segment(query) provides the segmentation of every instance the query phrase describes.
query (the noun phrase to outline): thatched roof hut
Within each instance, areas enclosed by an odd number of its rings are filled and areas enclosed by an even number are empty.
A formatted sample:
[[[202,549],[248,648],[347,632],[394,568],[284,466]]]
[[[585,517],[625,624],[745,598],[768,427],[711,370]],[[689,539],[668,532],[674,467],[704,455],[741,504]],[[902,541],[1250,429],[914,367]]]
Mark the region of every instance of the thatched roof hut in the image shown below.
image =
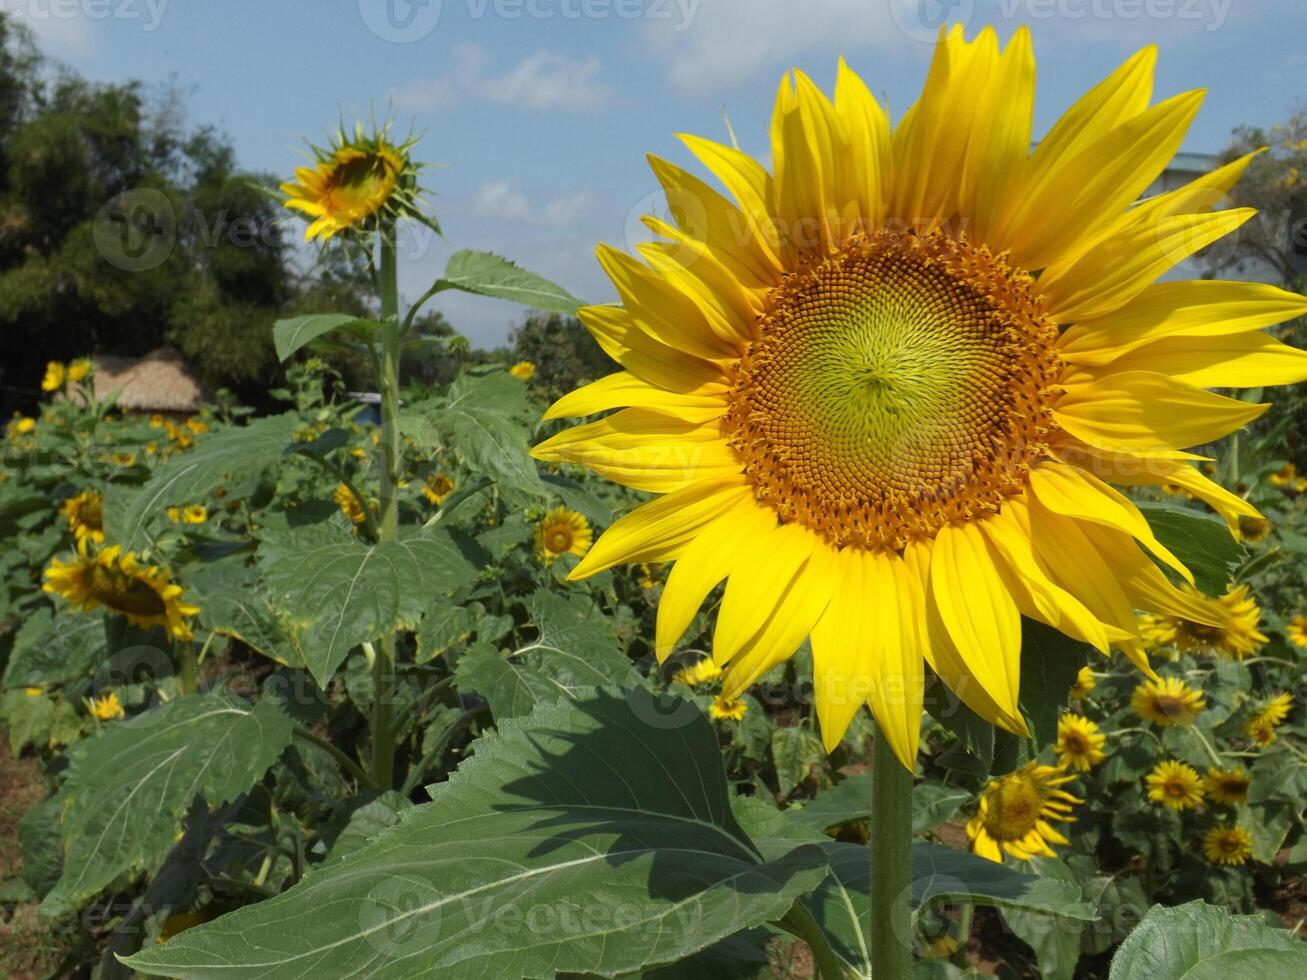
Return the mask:
[[[101,400],[116,391],[121,392],[117,405],[125,411],[190,414],[199,410],[206,396],[197,376],[174,348],[161,347],[140,358],[130,358],[104,355],[94,357],[95,367],[93,378],[95,399]]]

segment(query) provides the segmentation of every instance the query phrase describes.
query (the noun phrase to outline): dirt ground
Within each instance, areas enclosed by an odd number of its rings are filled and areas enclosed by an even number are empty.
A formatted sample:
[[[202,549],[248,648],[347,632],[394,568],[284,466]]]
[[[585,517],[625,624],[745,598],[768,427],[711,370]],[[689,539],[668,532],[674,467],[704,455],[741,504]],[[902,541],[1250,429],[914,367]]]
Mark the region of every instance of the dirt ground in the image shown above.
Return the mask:
[[[60,962],[60,951],[51,933],[37,920],[36,903],[0,903],[0,976],[10,980],[37,980],[51,975]],[[42,801],[46,794],[44,783],[35,760],[28,758],[14,759],[9,751],[6,733],[0,728],[0,889],[20,875],[22,868],[21,850],[17,836],[18,822],[24,813]]]

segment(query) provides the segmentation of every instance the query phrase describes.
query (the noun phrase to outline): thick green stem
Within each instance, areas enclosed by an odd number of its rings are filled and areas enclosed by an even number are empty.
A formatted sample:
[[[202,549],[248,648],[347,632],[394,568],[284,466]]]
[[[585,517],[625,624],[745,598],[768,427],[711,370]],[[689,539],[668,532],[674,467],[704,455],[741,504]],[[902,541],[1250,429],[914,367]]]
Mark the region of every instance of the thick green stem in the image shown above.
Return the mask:
[[[352,776],[362,785],[377,788],[371,777],[351,758],[330,742],[304,726],[296,725],[294,729],[295,736],[325,751],[348,773]]]
[[[185,641],[178,646],[178,653],[181,694],[186,695],[196,694],[198,690],[197,669],[197,653],[193,641]]]
[[[912,774],[900,763],[882,732],[876,728],[873,753],[871,817],[869,831],[870,875],[870,955],[874,980],[909,980],[913,968],[910,896],[912,827],[911,816]]]
[[[380,334],[381,358],[377,381],[381,400],[379,517],[377,535],[379,542],[394,540],[398,535],[399,432],[398,427],[401,342],[398,309],[399,304],[395,224],[393,218],[384,218],[379,229],[379,285],[382,328]],[[395,648],[394,634],[381,638],[373,664],[373,701],[371,727],[372,750],[371,777],[380,787],[388,789],[393,786],[395,741],[390,686],[394,670]]]

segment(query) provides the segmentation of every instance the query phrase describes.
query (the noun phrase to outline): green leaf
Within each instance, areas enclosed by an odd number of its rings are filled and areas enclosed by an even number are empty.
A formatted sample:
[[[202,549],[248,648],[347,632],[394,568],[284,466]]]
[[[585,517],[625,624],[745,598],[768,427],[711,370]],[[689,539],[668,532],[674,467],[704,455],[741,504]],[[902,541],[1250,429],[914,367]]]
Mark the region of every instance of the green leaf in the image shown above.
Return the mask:
[[[49,686],[56,685],[84,677],[106,654],[103,613],[82,614],[64,611],[59,614],[57,625],[51,608],[43,607],[29,615],[15,636],[3,682],[6,689],[34,686]]]
[[[367,544],[333,521],[292,530],[265,534],[259,549],[259,566],[272,604],[293,646],[315,679],[323,688],[352,647],[399,629],[414,628],[431,603],[475,579],[475,570],[461,555],[445,533],[438,529],[424,530],[396,540]]]
[[[143,973],[193,977],[313,975],[317,980],[364,975],[380,980],[428,975],[450,980],[493,977],[540,978],[576,972],[609,977],[679,961],[734,934],[780,917],[827,874],[821,850],[807,845],[771,861],[760,859],[732,814],[716,733],[699,711],[669,710],[645,690],[594,692],[583,701],[543,704],[529,718],[506,720],[446,782],[432,787],[432,802],[404,812],[398,825],[335,866],[322,868],[283,894],[192,929],[126,960]]]
[[[819,736],[809,728],[797,726],[793,727],[778,727],[772,732],[771,747],[780,793],[786,796],[812,775],[825,769],[827,762],[827,754]]]
[[[934,902],[962,902],[1005,909],[1020,909],[1047,913],[1068,919],[1086,921],[1094,919],[1093,908],[1082,901],[1079,888],[1061,881],[1019,873],[1005,866],[974,855],[931,844],[916,843],[912,851],[912,901],[916,918]],[[832,841],[821,846],[830,859],[831,875],[808,901],[815,917],[830,937],[838,953],[852,966],[868,971],[864,941],[869,932],[870,867],[865,846]]]
[[[526,603],[539,637],[506,657],[487,647],[470,651],[458,661],[457,681],[460,691],[475,691],[487,699],[497,720],[528,714],[538,702],[577,697],[578,693],[597,686],[640,682],[630,661],[620,652],[611,620],[599,613],[588,597],[578,595],[565,598],[541,589]]]
[[[22,851],[22,879],[42,898],[52,889],[62,874],[64,858],[60,832],[59,818],[63,808],[64,797],[57,793],[26,812],[18,822],[18,838]]]
[[[607,526],[613,522],[613,513],[611,508],[583,485],[558,474],[544,473],[539,477],[545,485],[562,500],[565,506],[582,514],[592,523],[602,526]]]
[[[1085,923],[1074,919],[1059,921],[1057,917],[1026,909],[1002,909],[1000,913],[1004,921],[1017,937],[1027,944],[1035,953],[1040,975],[1045,980],[1072,980],[1081,952],[1081,933]],[[1033,869],[1045,880],[1062,882],[1078,888],[1074,874],[1061,859],[1036,858],[1032,863]]]
[[[338,863],[348,856],[363,848],[368,842],[378,837],[386,830],[399,823],[402,813],[414,805],[404,796],[392,790],[363,803],[351,811],[345,825],[334,838],[322,866]]]
[[[328,333],[342,329],[362,339],[382,326],[378,323],[344,314],[315,314],[275,321],[273,329],[274,343],[278,359],[283,362],[301,348]]]
[[[1108,976],[1112,980],[1256,980],[1307,975],[1307,946],[1286,931],[1273,927],[1259,916],[1232,916],[1223,909],[1196,901],[1172,908],[1155,905],[1116,951]]]
[[[1139,507],[1158,540],[1186,565],[1194,575],[1196,587],[1205,594],[1218,596],[1224,593],[1235,569],[1243,560],[1246,554],[1242,545],[1233,538],[1225,522],[1212,515],[1199,512],[1193,509],[1158,503],[1140,503]]]
[[[1080,669],[1087,663],[1093,648],[1050,627],[1023,617],[1019,705],[1030,729],[1035,751],[1056,741],[1058,718],[1067,701],[1068,694]]]
[[[499,371],[481,375],[463,374],[451,384],[447,400],[436,416],[436,423],[446,431],[473,469],[494,479],[512,489],[540,497],[548,494],[539,478],[534,461],[527,455],[527,428],[521,417],[525,414],[525,386],[505,372]]]
[[[305,665],[277,620],[275,612],[258,582],[257,572],[240,557],[199,566],[186,574],[187,597],[200,607],[199,622],[203,628],[220,635],[238,639],[260,654],[286,666],[301,667]]]
[[[105,512],[107,538],[128,550],[138,550],[148,542],[147,531],[152,521],[163,521],[166,507],[197,502],[208,498],[217,486],[224,485],[230,497],[239,497],[246,493],[266,468],[281,461],[285,447],[292,441],[294,430],[301,422],[299,415],[289,413],[257,420],[247,426],[224,429],[198,439],[193,447],[163,462],[140,490],[123,495],[110,493]]]
[[[952,819],[959,809],[971,799],[973,795],[967,790],[927,781],[914,785],[912,804],[912,826],[914,834],[920,834],[932,829]]]
[[[426,663],[441,656],[453,647],[469,638],[475,626],[475,617],[468,608],[447,603],[441,603],[428,610],[423,617],[416,633],[416,646],[415,659],[418,664]]]
[[[80,905],[125,873],[149,871],[164,858],[180,830],[184,815],[197,794],[216,807],[249,790],[290,742],[293,723],[276,705],[264,701],[254,706],[230,696],[213,694],[185,696],[121,723],[112,724],[98,737],[77,743],[70,752],[70,763],[62,793],[67,803],[62,815],[62,836],[66,855],[63,873],[45,902],[54,908]]]
[[[489,252],[467,249],[462,249],[453,253],[447,262],[444,274],[438,285],[477,294],[508,300],[546,311],[574,315],[583,302],[552,282],[521,268],[511,261]]]

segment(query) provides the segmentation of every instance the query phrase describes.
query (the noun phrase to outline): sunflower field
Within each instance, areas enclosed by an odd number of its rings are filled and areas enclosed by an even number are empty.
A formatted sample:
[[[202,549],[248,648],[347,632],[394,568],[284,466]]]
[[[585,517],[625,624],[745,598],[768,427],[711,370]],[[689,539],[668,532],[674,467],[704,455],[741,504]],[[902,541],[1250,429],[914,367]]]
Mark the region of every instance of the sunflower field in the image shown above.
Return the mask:
[[[0,717],[11,754],[38,775],[40,792],[11,822],[22,871],[3,882],[3,973],[81,977],[796,978],[1257,978],[1307,975],[1307,561],[1307,489],[1300,431],[1307,374],[1307,297],[1266,283],[1157,279],[1250,217],[1220,205],[1256,151],[1176,190],[1138,201],[1177,149],[1202,93],[1151,101],[1155,51],[1140,52],[1076,103],[1031,152],[1034,57],[1024,28],[1010,42],[943,31],[921,99],[894,127],[862,78],[842,62],[831,96],[798,71],[780,86],[769,170],[728,144],[685,138],[717,183],[652,157],[669,208],[637,255],[598,249],[621,303],[591,306],[502,256],[460,249],[424,295],[405,305],[397,289],[396,228],[408,221],[438,229],[413,145],[384,126],[341,130],[281,187],[282,203],[320,247],[362,257],[376,289],[367,317],[325,310],[276,322],[272,338],[289,380],[274,414],[215,404],[191,415],[135,414],[96,392],[91,358],[48,364],[39,411],[6,420],[0,486]],[[425,302],[451,289],[581,320],[616,367],[556,399],[544,395],[535,363],[462,364],[456,343],[412,329]],[[449,385],[414,384],[403,365],[419,348],[454,365]],[[372,380],[377,403],[356,400],[332,379],[342,358]]]

